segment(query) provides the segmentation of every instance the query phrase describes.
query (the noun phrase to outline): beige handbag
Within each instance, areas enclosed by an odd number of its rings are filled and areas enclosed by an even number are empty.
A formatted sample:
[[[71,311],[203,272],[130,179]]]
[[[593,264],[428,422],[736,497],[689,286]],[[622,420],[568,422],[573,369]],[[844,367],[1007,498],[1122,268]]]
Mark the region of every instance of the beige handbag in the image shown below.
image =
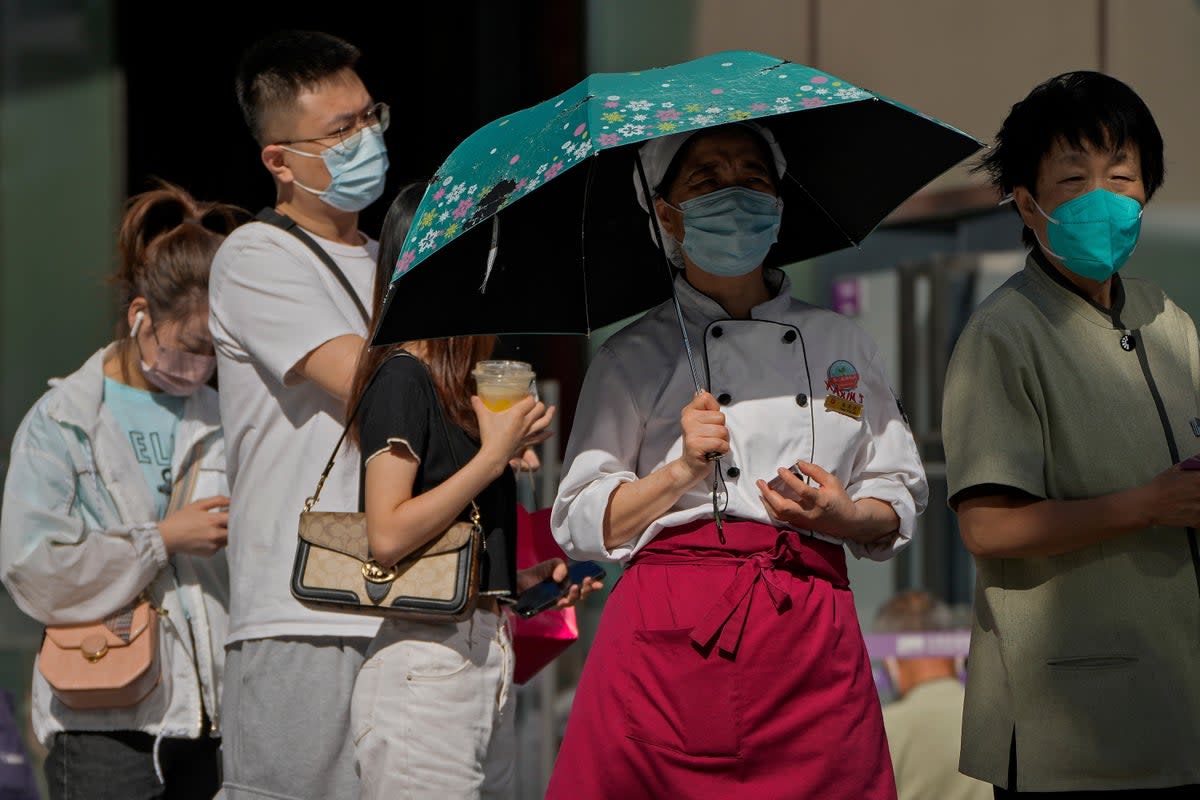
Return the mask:
[[[299,520],[299,538],[290,586],[293,596],[306,606],[319,609],[431,622],[462,621],[475,610],[479,588],[480,560],[484,546],[478,506],[472,501],[469,521],[455,521],[441,534],[390,568],[381,566],[369,553],[365,514],[361,512],[318,512],[313,510],[347,433],[345,429],[317,483],[315,494],[306,501]],[[461,466],[454,454],[444,416],[441,423],[456,466]],[[347,431],[357,415],[357,407],[346,426]]]
[[[159,638],[159,615],[164,612],[152,604],[145,590],[135,601],[98,623],[47,626],[38,658],[38,668],[58,700],[68,707],[77,710],[93,710],[131,707],[142,701],[157,685],[160,679]],[[200,450],[199,445],[189,467],[175,484],[164,517],[176,512],[191,500],[200,469]]]

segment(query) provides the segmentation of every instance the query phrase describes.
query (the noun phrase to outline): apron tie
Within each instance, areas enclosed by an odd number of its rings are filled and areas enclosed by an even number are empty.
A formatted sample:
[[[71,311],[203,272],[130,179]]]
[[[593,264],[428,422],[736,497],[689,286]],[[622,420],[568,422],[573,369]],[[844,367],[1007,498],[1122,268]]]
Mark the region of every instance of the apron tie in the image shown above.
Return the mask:
[[[749,611],[754,585],[761,582],[778,615],[791,607],[791,596],[777,572],[787,571],[807,581],[809,571],[804,562],[804,550],[796,533],[792,532],[780,536],[773,550],[755,553],[741,561],[733,579],[722,596],[691,631],[691,640],[702,648],[708,648],[719,635],[718,646],[721,653],[731,655],[735,654]]]

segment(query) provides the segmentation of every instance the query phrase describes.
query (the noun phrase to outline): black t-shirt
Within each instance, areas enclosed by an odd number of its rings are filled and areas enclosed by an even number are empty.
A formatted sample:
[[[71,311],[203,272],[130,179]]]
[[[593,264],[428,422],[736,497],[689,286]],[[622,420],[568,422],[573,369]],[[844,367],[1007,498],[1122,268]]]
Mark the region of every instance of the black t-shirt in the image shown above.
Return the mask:
[[[393,447],[392,442],[403,440],[420,459],[413,489],[414,496],[439,485],[469,461],[479,451],[479,443],[445,416],[430,376],[424,364],[414,357],[404,355],[391,358],[381,368],[364,395],[359,413],[361,444],[364,463],[371,455]],[[480,591],[501,596],[516,596],[516,484],[512,470],[506,467],[502,474],[477,496],[485,544],[480,571]],[[460,519],[469,518],[465,509]]]

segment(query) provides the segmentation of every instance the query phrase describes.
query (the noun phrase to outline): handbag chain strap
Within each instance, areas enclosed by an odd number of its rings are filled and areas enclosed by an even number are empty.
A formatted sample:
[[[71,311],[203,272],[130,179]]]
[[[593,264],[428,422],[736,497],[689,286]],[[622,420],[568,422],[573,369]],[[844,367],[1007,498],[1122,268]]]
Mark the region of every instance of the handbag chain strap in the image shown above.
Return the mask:
[[[306,499],[304,506],[304,512],[310,512],[317,503],[324,484],[332,469],[337,455],[350,429],[357,417],[369,388],[390,358],[379,365],[366,385],[344,427],[325,467],[318,481],[313,495]],[[457,471],[463,467],[454,450],[445,416],[439,404],[438,409],[441,425],[448,449]],[[481,514],[476,502],[473,498],[470,502],[471,509],[470,521],[474,527],[481,530]],[[412,354],[406,351],[401,351],[391,358],[407,356],[414,359],[424,367],[423,363]],[[436,402],[437,396],[435,388],[434,395]]]

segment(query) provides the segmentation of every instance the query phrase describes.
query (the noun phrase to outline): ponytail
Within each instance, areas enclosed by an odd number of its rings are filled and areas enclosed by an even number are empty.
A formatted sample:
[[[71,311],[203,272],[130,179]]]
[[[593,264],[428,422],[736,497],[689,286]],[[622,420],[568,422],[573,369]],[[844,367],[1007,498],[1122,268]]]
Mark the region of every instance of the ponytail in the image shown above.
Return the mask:
[[[117,289],[119,312],[115,333],[119,340],[129,335],[127,308],[136,297],[145,297],[153,319],[164,321],[181,319],[207,296],[208,278],[212,259],[225,236],[249,215],[232,205],[198,201],[180,187],[160,180],[158,187],[129,198],[118,234],[118,267],[110,279]]]

